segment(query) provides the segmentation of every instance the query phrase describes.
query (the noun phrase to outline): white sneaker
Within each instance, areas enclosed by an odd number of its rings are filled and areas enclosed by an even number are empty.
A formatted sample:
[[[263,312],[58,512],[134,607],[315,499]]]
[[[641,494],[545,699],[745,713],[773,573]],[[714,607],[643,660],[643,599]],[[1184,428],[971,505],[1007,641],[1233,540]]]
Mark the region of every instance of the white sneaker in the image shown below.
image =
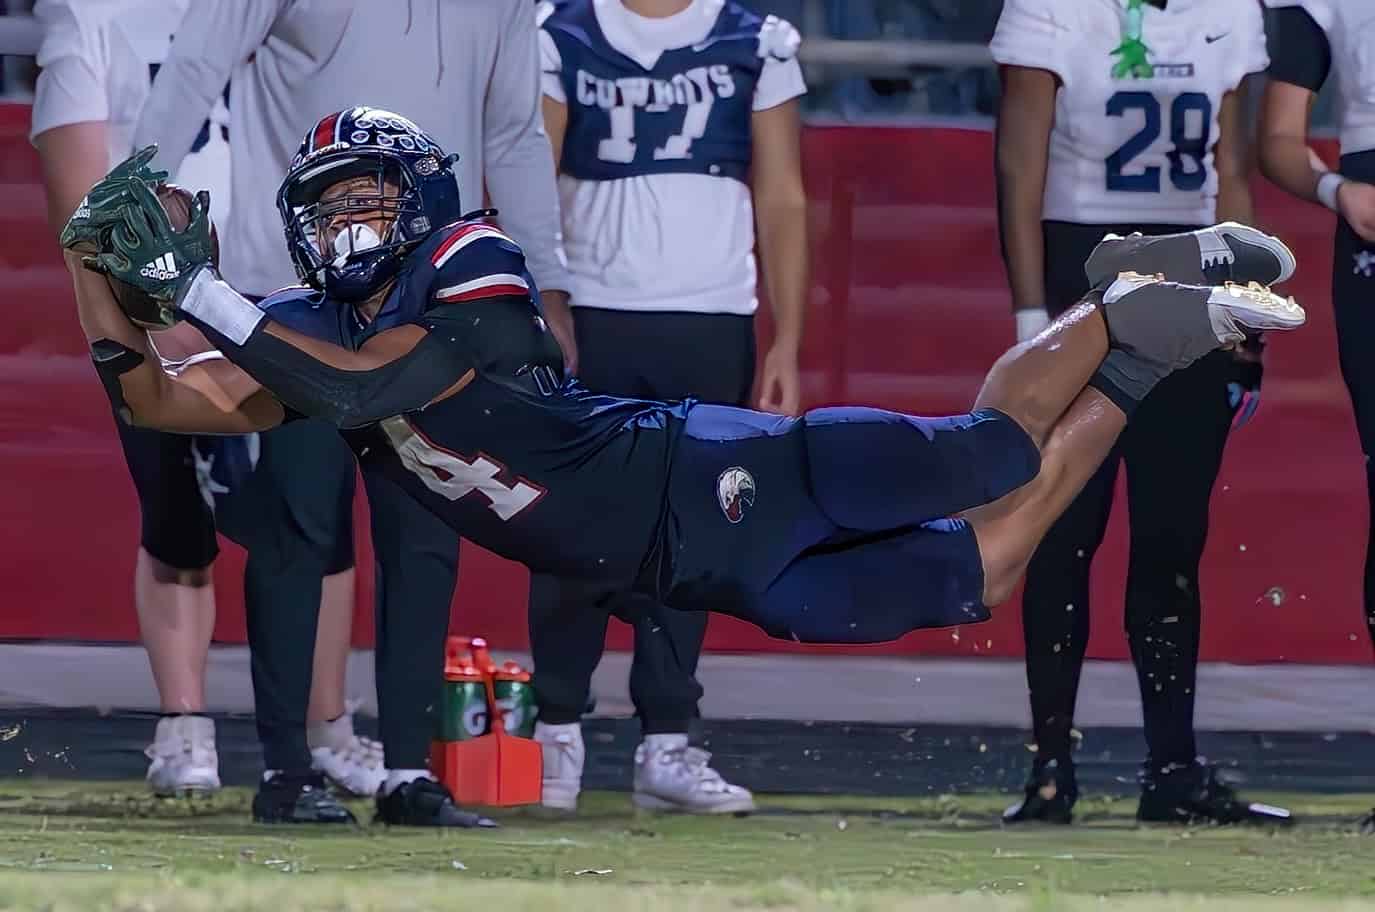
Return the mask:
[[[632,801],[636,807],[648,810],[681,812],[696,814],[739,814],[752,812],[755,808],[752,794],[744,788],[728,783],[709,765],[710,753],[688,745],[687,734],[647,735],[636,750]]]
[[[541,745],[543,771],[541,805],[546,808],[564,811],[576,811],[585,757],[585,747],[579,723],[553,725],[537,722],[533,739]]]
[[[357,797],[371,797],[376,795],[385,782],[387,774],[382,745],[377,741],[354,734],[352,710],[331,722],[311,723],[308,727],[308,743],[311,750],[312,768],[323,775],[339,788]]]
[[[146,779],[153,793],[164,797],[187,794],[207,794],[220,790],[214,723],[209,717],[196,715],[180,715],[161,718],[157,724],[154,742],[144,750],[150,761]]]

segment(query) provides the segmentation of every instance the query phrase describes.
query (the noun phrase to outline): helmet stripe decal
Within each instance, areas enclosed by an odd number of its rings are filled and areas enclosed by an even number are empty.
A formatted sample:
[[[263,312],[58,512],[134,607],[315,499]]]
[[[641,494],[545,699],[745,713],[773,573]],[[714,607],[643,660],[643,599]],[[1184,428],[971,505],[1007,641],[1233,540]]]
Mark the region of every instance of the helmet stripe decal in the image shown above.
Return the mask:
[[[312,138],[311,151],[315,151],[336,141],[335,132],[340,115],[336,112],[327,116],[318,123]]]

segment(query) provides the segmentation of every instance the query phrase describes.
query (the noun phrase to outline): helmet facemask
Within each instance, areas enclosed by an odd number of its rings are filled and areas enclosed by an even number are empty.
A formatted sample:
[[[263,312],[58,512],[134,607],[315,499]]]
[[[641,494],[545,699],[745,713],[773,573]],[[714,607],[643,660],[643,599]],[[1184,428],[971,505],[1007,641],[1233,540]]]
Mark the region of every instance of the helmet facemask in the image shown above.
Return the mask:
[[[305,171],[282,201],[288,215],[287,232],[301,276],[339,300],[353,302],[364,300],[379,291],[398,271],[403,254],[430,234],[431,226],[424,213],[409,168],[386,157],[373,155],[356,157],[342,156],[322,163],[318,172]]]

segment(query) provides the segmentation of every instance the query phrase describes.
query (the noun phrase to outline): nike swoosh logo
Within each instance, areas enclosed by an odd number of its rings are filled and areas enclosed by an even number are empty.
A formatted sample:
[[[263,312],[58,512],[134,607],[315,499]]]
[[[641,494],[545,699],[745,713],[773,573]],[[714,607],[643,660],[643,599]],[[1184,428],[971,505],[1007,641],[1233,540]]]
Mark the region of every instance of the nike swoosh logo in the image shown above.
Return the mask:
[[[1205,41],[1208,45],[1214,43],[1228,36],[1231,32],[1227,32],[1217,35],[1205,35]]]

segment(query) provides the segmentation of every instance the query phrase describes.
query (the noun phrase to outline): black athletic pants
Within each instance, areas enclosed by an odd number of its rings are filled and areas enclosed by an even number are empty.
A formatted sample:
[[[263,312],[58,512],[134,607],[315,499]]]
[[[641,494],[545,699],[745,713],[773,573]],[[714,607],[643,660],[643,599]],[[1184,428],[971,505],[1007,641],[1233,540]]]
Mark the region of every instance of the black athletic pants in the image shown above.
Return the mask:
[[[1366,620],[1371,638],[1375,644],[1375,551],[1371,548],[1375,535],[1375,469],[1370,461],[1375,449],[1375,243],[1364,242],[1340,216],[1334,242],[1332,285],[1340,368],[1349,392],[1365,462],[1368,498],[1371,508],[1364,576],[1364,603]],[[1353,179],[1375,183],[1375,150],[1342,156],[1340,172]]]
[[[553,577],[533,575],[529,603],[530,640],[534,664],[533,683],[539,703],[541,721],[552,725],[578,721],[587,705],[592,675],[602,656],[609,615],[615,614],[633,625],[635,645],[630,678],[630,694],[645,734],[686,732],[697,715],[702,690],[694,677],[708,619],[707,612],[665,610],[631,599],[589,589]],[[755,363],[753,318],[733,315],[631,312],[580,307],[573,310],[579,355],[579,379],[593,391],[629,397],[674,400],[691,396],[707,402],[735,405],[747,403],[753,382]]]
[[[307,721],[322,578],[354,567],[353,506],[357,474],[354,456],[336,430],[322,420],[299,420],[263,433],[257,466],[240,489],[217,501],[216,519],[221,531],[248,551],[244,590],[257,728],[266,768],[302,772],[310,768]],[[365,478],[375,558],[375,667],[380,733],[387,765],[395,769],[426,768],[433,729],[433,709],[442,684],[443,646],[457,575],[458,535],[385,478]]]
[[[302,772],[311,766],[306,729],[322,578],[354,566],[352,508],[356,471],[353,455],[335,429],[321,420],[301,420],[261,433],[259,463],[240,488],[217,500],[216,519],[221,532],[247,549],[244,596],[257,728],[266,768]]]
[[[310,767],[306,730],[322,578],[353,567],[352,508],[357,476],[354,456],[335,429],[321,420],[302,420],[263,433],[258,466],[241,490],[220,500],[216,512],[223,532],[246,548],[245,595],[257,727],[267,769],[303,771]],[[387,479],[368,474],[365,479],[375,557],[375,655],[380,734],[389,768],[426,768],[433,731],[433,708],[442,683],[443,647],[456,580],[459,537],[448,527]]]
[[[1237,369],[1230,353],[1218,352],[1163,380],[1141,404],[1110,455],[1039,546],[1028,568],[1023,603],[1026,663],[1038,764],[1054,759],[1063,767],[1070,764],[1071,734],[1076,696],[1089,633],[1089,582],[1091,562],[1106,530],[1120,461],[1126,460],[1131,552],[1125,594],[1126,631],[1140,686],[1149,759],[1156,764],[1192,762],[1196,755],[1193,720],[1200,617],[1199,566],[1207,532],[1209,503],[1233,415],[1226,390]],[[1105,232],[1173,233],[1192,226],[1106,226],[1045,222],[1046,298],[1052,313],[1064,310],[1088,291],[1082,264]]]

